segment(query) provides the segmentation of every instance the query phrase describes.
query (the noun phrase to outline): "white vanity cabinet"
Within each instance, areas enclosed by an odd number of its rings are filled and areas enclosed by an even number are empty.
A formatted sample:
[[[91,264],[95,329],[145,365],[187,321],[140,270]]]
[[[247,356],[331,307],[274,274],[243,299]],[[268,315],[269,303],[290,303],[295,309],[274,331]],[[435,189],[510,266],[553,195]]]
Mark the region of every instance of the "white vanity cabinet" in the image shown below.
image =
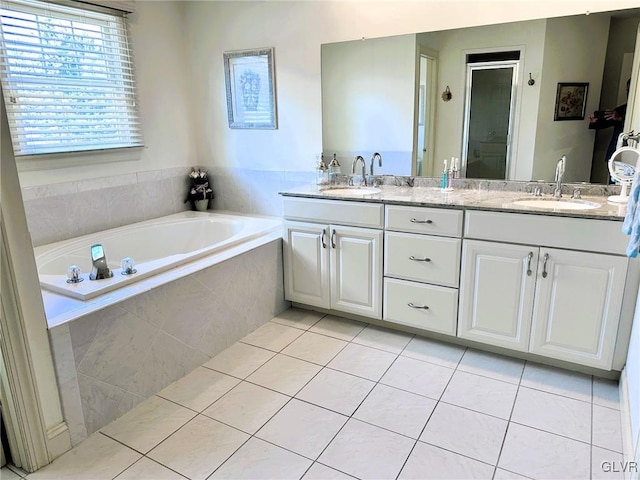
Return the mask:
[[[380,319],[382,308],[382,283],[383,205],[374,204],[286,197],[284,201],[284,215],[286,219],[284,229],[285,298],[291,301]]]
[[[458,210],[438,209],[422,207],[396,206],[387,206],[385,218],[384,281],[383,320],[420,329],[452,335],[456,334],[458,291],[461,241],[463,212]]]
[[[629,259],[619,255],[625,248],[616,232],[620,224],[605,221],[489,212],[467,212],[462,258],[458,336],[485,343],[541,355],[603,369],[611,369]],[[515,244],[494,241],[507,240]],[[577,247],[588,251],[573,251]]]

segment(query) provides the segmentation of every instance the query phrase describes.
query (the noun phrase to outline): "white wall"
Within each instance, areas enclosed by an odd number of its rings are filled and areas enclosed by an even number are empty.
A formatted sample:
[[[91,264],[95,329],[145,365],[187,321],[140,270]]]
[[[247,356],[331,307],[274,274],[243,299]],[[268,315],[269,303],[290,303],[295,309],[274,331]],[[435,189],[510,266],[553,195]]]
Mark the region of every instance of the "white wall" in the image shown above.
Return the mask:
[[[51,167],[34,171],[28,169],[28,160],[18,163],[22,187],[35,186],[171,168],[197,164],[190,101],[198,101],[189,94],[188,82],[190,77],[184,45],[182,22],[184,5],[179,2],[163,2],[137,1],[137,12],[129,17],[138,87],[139,103],[144,139],[146,147],[141,150],[105,154],[101,153],[84,156],[84,165],[61,168]]]
[[[535,160],[530,178],[536,179],[554,180],[556,161],[564,154],[568,155],[564,181],[575,182],[590,180],[594,135],[593,131],[588,129],[588,119],[586,115],[584,120],[554,121],[554,109],[558,82],[589,82],[586,111],[588,113],[598,109],[610,19],[599,16],[582,16],[567,18],[551,19],[547,21],[544,55],[543,74],[540,80],[540,98],[535,147]]]

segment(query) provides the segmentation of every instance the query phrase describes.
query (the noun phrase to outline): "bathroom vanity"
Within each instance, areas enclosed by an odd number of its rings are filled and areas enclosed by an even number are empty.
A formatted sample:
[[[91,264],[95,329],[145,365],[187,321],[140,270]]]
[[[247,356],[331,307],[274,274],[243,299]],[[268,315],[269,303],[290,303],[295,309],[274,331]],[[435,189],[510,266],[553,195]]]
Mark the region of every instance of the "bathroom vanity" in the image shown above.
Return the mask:
[[[318,191],[315,187],[283,193],[284,231],[285,295],[291,302],[356,315],[386,326],[452,338],[457,342],[538,359],[550,359],[605,371],[620,371],[624,363],[640,276],[637,262],[624,256],[628,239],[620,230],[625,208],[606,204],[606,198],[585,198],[582,204],[601,203],[600,207],[582,210],[527,207],[528,194],[521,192],[462,190],[443,192],[437,188],[386,186],[368,193],[347,189]]]

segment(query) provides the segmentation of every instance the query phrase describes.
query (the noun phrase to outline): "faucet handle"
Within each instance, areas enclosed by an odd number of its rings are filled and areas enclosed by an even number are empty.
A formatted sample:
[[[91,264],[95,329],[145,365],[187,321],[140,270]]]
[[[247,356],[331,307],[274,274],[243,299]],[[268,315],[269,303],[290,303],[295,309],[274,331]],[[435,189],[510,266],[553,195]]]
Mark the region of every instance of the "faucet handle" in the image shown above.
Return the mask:
[[[581,191],[579,188],[575,188],[573,191],[572,198],[575,199],[581,199]]]
[[[537,186],[533,188],[532,195],[538,197],[538,196],[542,196],[541,189],[539,186]]]

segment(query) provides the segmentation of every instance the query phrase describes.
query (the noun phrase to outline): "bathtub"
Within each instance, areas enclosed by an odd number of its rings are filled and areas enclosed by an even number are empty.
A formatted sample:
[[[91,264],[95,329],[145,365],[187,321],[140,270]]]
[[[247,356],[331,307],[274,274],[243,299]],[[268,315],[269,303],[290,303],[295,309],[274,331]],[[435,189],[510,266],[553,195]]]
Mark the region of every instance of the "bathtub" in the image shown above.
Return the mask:
[[[43,289],[76,299],[86,301],[184,265],[190,265],[196,260],[214,255],[256,238],[281,231],[281,220],[276,218],[247,216],[235,214],[200,212],[189,211],[87,235],[72,239],[41,246],[34,249],[40,284]],[[92,265],[90,250],[93,244],[102,244],[108,265],[114,277],[100,280],[89,280]],[[82,282],[76,283],[67,283],[67,268],[71,265],[80,266]],[[134,258],[136,273],[129,275],[122,275],[121,260],[126,257]]]

